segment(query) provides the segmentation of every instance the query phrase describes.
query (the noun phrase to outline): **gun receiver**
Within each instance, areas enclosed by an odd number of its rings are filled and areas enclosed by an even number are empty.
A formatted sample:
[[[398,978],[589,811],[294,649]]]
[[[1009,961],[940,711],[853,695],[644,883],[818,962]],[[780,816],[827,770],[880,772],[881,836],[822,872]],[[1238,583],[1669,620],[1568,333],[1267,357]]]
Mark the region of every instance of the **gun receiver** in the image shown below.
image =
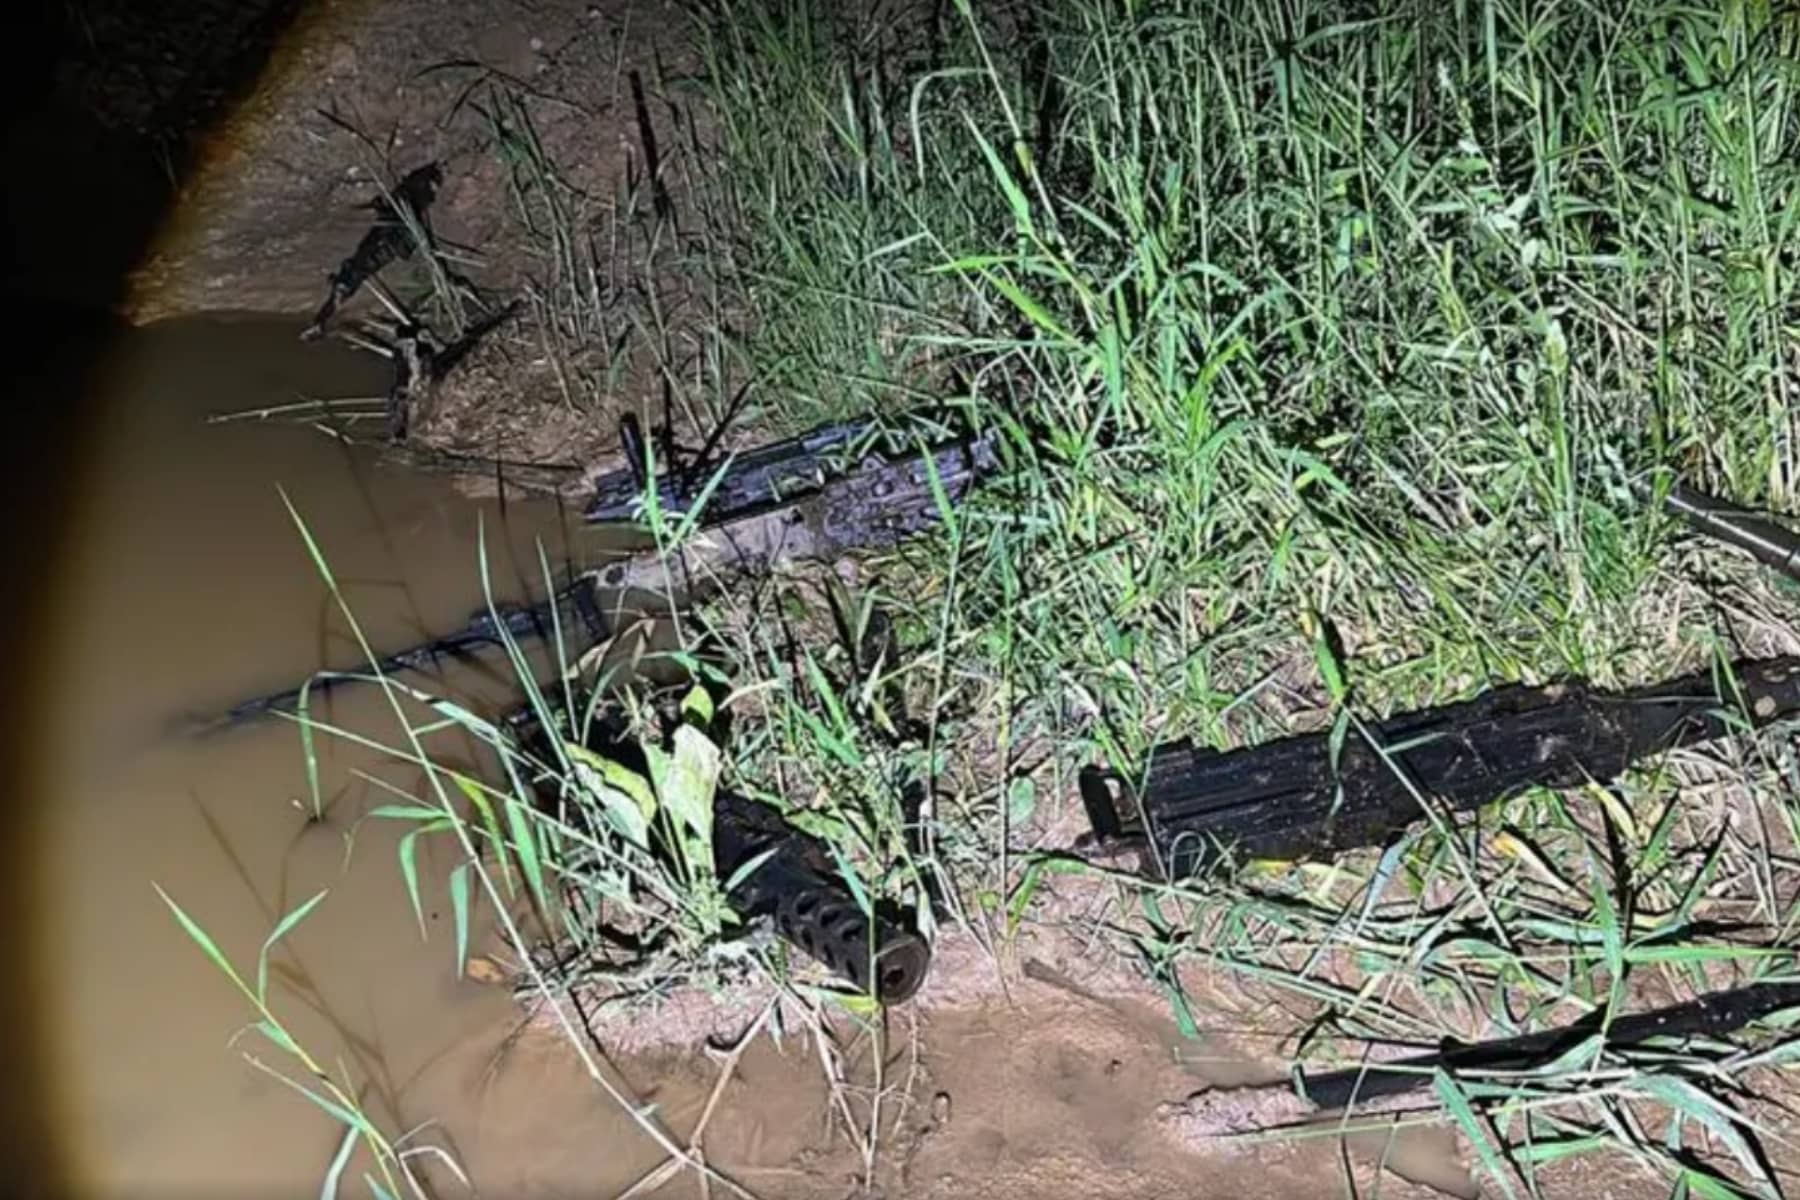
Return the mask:
[[[1378,843],[1422,817],[1421,800],[1455,810],[1470,810],[1533,786],[1566,787],[1617,776],[1642,757],[1800,713],[1800,657],[1738,663],[1723,698],[1711,674],[1702,673],[1622,693],[1601,693],[1579,683],[1499,688],[1473,700],[1401,716],[1372,725],[1370,741],[1352,732],[1334,762],[1328,733],[1315,733],[1223,753],[1180,741],[1154,748],[1140,788],[1113,772],[1089,766],[1080,774],[1080,790],[1096,843],[1140,850],[1144,869],[1171,879],[1185,878],[1229,853],[1240,858],[1298,859]]]
[[[942,444],[932,449],[891,458],[872,456],[850,473],[824,478],[807,493],[770,506],[759,487],[724,504],[716,492],[700,522],[705,532],[670,555],[641,555],[611,563],[597,571],[600,587],[610,590],[648,590],[663,593],[692,591],[706,566],[758,572],[800,558],[831,558],[847,550],[889,547],[937,522],[940,517],[933,475],[947,502],[959,503],[982,477],[999,469],[993,433],[978,438]],[[758,474],[765,482],[776,477],[772,470]]]
[[[730,460],[711,495],[710,507],[740,516],[816,492],[829,477],[844,472],[846,451],[875,434],[876,426],[869,420],[827,425],[799,435],[742,452]],[[644,440],[634,419],[629,414],[619,423],[626,467],[598,478],[594,496],[583,517],[590,523],[633,523],[646,488]],[[682,511],[708,480],[702,468],[664,470],[654,483],[659,506],[666,512]]]
[[[857,478],[872,481],[881,478],[885,469],[922,459],[914,443],[867,420],[826,425],[788,439],[743,451],[726,459],[716,471],[704,461],[662,471],[651,484],[645,474],[647,459],[644,440],[634,417],[621,419],[621,439],[627,466],[600,477],[584,517],[590,523],[635,523],[646,491],[653,489],[663,512],[682,512],[698,500],[709,483],[703,524],[712,525],[795,504]],[[985,472],[995,469],[994,438],[990,435],[972,440],[939,439],[937,450],[923,452],[940,456],[960,444]]]

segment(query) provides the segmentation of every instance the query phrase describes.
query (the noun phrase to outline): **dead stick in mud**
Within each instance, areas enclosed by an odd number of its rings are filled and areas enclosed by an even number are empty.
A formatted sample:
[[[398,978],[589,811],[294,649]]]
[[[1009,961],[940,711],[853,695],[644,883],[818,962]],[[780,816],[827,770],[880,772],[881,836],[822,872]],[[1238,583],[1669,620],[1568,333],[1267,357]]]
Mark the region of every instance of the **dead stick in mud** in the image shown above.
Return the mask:
[[[740,1060],[774,1010],[776,1001],[772,1001],[761,1009],[754,1020],[725,1055],[720,1072],[701,1114],[688,1140],[687,1152],[703,1163],[704,1155],[701,1143],[706,1128]],[[619,1195],[618,1200],[635,1200],[637,1196],[653,1193],[688,1165],[672,1155],[646,1173],[624,1192]],[[703,1195],[710,1196],[710,1182],[703,1174],[699,1179]]]

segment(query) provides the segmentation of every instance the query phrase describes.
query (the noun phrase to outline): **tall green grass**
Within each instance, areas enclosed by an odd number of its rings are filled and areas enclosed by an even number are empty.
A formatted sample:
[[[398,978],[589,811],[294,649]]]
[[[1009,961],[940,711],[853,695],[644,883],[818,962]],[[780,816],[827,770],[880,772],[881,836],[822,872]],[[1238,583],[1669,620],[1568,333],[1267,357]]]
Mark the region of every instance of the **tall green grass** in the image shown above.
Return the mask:
[[[700,113],[671,216],[628,190],[604,239],[626,257],[605,267],[519,105],[489,104],[527,236],[545,254],[537,317],[572,369],[603,372],[578,350],[598,338],[610,363],[645,362],[695,429],[749,400],[743,422],[771,430],[935,404],[1002,435],[1008,471],[930,535],[838,578],[745,587],[683,619],[675,664],[733,687],[727,773],[833,844],[853,885],[993,944],[1012,936],[1069,870],[1114,891],[1106,930],[1192,1025],[1196,986],[1287,998],[1319,1016],[1289,1047],[1312,1062],[1351,1060],[1370,1043],[1506,1033],[1794,969],[1797,765],[1790,729],[1743,736],[1568,795],[1530,793],[1483,817],[1481,835],[1424,826],[1387,851],[1161,887],[1052,855],[1041,833],[1071,801],[1073,769],[1099,757],[1131,770],[1157,741],[1186,735],[1223,748],[1461,697],[1498,682],[1566,675],[1625,685],[1748,654],[1800,651],[1800,593],[1735,555],[1692,539],[1635,498],[1634,485],[1674,475],[1745,504],[1800,508],[1799,16],[1771,3],[1224,3],[1195,0],[930,5],[756,0],[694,11],[695,72],[668,85]],[[460,956],[472,905],[532,914],[572,955],[534,956],[532,931],[505,917],[533,994],[552,1005],[581,983],[605,912],[631,911],[674,952],[639,964],[639,981],[711,978],[724,921],[668,863],[646,855],[593,763],[527,761],[500,726],[446,701],[394,745],[343,730],[421,765],[430,790],[388,814],[463,848],[452,886]],[[1435,1093],[1503,1194],[1540,1194],[1572,1157],[1622,1152],[1681,1195],[1771,1194],[1787,1136],[1768,1098],[1795,1043],[1760,1050],[1712,1042],[1629,1052],[1592,1044],[1529,1077],[1441,1076]],[[450,728],[493,749],[497,774],[481,781],[434,768],[428,740]],[[892,614],[899,638],[871,661],[856,649],[876,611]],[[871,1176],[884,1118],[878,1102],[853,1116]],[[541,718],[580,724],[583,706],[528,685]],[[618,384],[614,374],[570,381],[569,396],[595,397]],[[569,807],[546,812],[531,786],[559,780]],[[656,1128],[677,1169],[692,1155]]]
[[[795,0],[742,5],[700,23],[703,91],[721,158],[699,183],[699,208],[718,222],[695,269],[750,314],[733,342],[768,422],[782,426],[935,402],[1004,433],[1011,471],[937,539],[878,567],[872,595],[900,615],[906,652],[886,669],[920,723],[914,740],[876,738],[763,621],[736,620],[747,670],[778,695],[741,766],[773,789],[865,798],[854,841],[909,863],[879,836],[900,779],[932,781],[931,849],[913,876],[948,879],[978,934],[1003,938],[1050,877],[1043,858],[1020,863],[1036,804],[1066,800],[1071,769],[1094,756],[1133,767],[1156,740],[1187,735],[1221,747],[1463,696],[1496,682],[1575,675],[1618,686],[1741,655],[1798,650],[1796,589],[1670,527],[1633,489],[1674,475],[1747,503],[1794,511],[1800,424],[1799,16],[1776,5],[1587,4],[1105,3],[832,6]],[[1474,839],[1425,832],[1386,855],[1157,893],[1116,880],[1137,950],[1177,1007],[1190,963],[1308,999],[1348,1032],[1387,1039],[1523,1029],[1670,988],[1683,992],[1792,968],[1795,756],[1781,730],[1567,797],[1527,795],[1487,819],[1505,835]],[[1785,1059],[1694,1048],[1626,1058],[1596,1049],[1533,1080],[1440,1080],[1439,1092],[1503,1191],[1535,1189],[1538,1169],[1599,1146],[1623,1149],[1694,1195],[1775,1186],[1751,1147],[1780,1133],[1732,1107],[1757,1091],[1747,1072]],[[1688,1152],[1698,1131],[1730,1152],[1703,1164]],[[1668,1132],[1638,1115],[1646,1099],[1681,1118]]]

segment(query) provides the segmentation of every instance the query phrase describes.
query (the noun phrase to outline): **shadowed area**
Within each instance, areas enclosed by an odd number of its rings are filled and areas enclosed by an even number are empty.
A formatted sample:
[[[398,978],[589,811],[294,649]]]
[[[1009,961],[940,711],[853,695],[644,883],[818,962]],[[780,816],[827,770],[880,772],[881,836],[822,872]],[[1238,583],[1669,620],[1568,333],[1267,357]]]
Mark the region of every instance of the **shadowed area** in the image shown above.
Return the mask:
[[[96,414],[90,396],[120,327],[112,312],[123,297],[125,277],[153,239],[211,128],[252,83],[301,4],[294,0],[73,0],[65,4],[28,5],[10,16],[5,139],[5,210],[10,237],[3,284],[12,333],[15,390],[0,486],[0,511],[14,579],[0,604],[15,715],[7,724],[13,777],[8,822],[14,848],[30,847],[45,791],[31,748],[43,742],[35,720],[48,675],[41,651],[49,570],[60,554],[70,503],[84,484],[77,447]],[[0,992],[0,1022],[10,1043],[0,1169],[15,1189],[46,1196],[68,1193],[51,1130],[56,1108],[41,1067],[42,1025],[32,967],[38,960],[31,921],[0,921],[0,953],[15,970],[12,985]],[[19,853],[5,879],[7,913],[20,914],[34,888],[35,855]]]

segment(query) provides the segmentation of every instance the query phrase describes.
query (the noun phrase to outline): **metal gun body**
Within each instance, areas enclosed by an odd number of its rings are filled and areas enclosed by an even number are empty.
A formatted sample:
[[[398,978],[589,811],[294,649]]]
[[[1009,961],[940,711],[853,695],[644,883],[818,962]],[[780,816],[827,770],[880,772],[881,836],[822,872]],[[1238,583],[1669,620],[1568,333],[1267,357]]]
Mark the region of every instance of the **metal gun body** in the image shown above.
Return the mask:
[[[748,511],[728,509],[715,500],[702,522],[702,533],[671,553],[633,556],[598,568],[596,575],[601,589],[690,595],[720,571],[763,571],[797,560],[830,558],[852,549],[885,549],[939,521],[938,488],[947,502],[959,503],[982,477],[999,469],[993,433],[979,438],[943,444],[920,454],[868,461],[856,472],[829,479],[809,495],[771,509],[752,502]]]
[[[414,234],[408,220],[421,224],[444,178],[441,166],[434,161],[410,171],[389,193],[372,203],[377,217],[352,252],[329,277],[327,297],[301,336],[304,341],[321,336],[337,309],[386,266],[410,257],[414,248]]]
[[[788,439],[747,450],[729,459],[708,501],[712,510],[743,516],[814,493],[832,476],[845,473],[845,451],[875,432],[873,422],[859,421],[824,426]],[[599,477],[584,519],[591,523],[635,523],[644,497],[643,463],[634,459],[625,468]],[[658,503],[664,512],[675,513],[685,510],[709,480],[710,473],[692,469],[663,471],[654,482]],[[641,453],[641,438],[622,437],[629,458]]]
[[[1698,531],[1749,553],[1759,561],[1795,580],[1800,580],[1800,536],[1761,515],[1681,484],[1674,484],[1664,501],[1665,509],[1685,521]]]
[[[837,873],[829,853],[819,841],[788,823],[775,808],[721,788],[714,796],[712,839],[715,877],[734,882],[728,898],[742,917],[767,919],[780,937],[865,993],[893,1005],[914,995],[928,972],[932,955],[928,941],[904,926],[898,914],[882,903],[867,913]],[[639,754],[623,736],[624,728],[601,718],[587,727],[587,749],[634,765]],[[540,720],[531,709],[521,709],[507,717],[507,724],[528,750],[544,763],[557,761]],[[535,781],[546,804],[559,804],[563,781],[548,773]]]
[[[1425,816],[1422,804],[1467,811],[1534,785],[1564,787],[1615,777],[1643,756],[1711,739],[1738,728],[1800,713],[1800,659],[1780,658],[1736,666],[1736,694],[1723,702],[1711,675],[1701,674],[1623,693],[1598,692],[1580,684],[1502,687],[1470,701],[1400,716],[1372,725],[1370,740],[1352,733],[1334,759],[1328,733],[1315,733],[1222,753],[1181,741],[1154,748],[1141,787],[1113,772],[1090,767],[1081,772],[1081,792],[1096,842],[1141,850],[1146,871],[1181,879],[1228,854],[1238,858],[1299,859],[1379,842]]]

